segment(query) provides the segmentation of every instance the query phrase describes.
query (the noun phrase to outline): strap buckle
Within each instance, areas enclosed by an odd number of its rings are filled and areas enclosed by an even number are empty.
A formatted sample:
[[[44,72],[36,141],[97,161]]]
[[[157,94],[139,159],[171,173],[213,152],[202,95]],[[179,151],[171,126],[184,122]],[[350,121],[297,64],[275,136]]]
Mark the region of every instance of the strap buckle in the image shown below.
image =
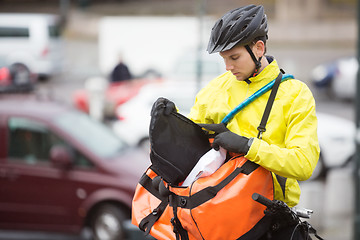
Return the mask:
[[[257,127],[258,133],[257,138],[259,139],[263,139],[262,138],[263,133],[267,130],[265,129],[267,128],[259,126],[258,129]]]

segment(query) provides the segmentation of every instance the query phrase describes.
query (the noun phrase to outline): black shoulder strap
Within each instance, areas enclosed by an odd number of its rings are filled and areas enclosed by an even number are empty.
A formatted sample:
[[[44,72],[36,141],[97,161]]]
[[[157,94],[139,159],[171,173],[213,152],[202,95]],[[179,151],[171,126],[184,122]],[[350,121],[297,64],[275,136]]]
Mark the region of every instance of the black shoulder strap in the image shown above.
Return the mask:
[[[265,128],[268,118],[270,114],[271,109],[276,96],[276,94],[282,79],[282,75],[283,71],[284,70],[280,69],[280,72],[275,81],[271,92],[263,115],[260,124],[257,129],[258,129],[258,136],[256,136],[260,139],[262,138],[262,134],[266,131],[266,128]],[[278,181],[281,187],[284,196],[285,198],[285,189],[287,178],[279,176],[280,175],[275,174]]]
[[[257,136],[260,140],[262,138],[262,134],[266,131],[266,128],[265,128],[268,118],[270,114],[271,109],[276,96],[276,94],[282,79],[282,73],[281,70],[275,81],[273,86],[263,115],[261,120],[260,124],[257,129],[259,131]]]

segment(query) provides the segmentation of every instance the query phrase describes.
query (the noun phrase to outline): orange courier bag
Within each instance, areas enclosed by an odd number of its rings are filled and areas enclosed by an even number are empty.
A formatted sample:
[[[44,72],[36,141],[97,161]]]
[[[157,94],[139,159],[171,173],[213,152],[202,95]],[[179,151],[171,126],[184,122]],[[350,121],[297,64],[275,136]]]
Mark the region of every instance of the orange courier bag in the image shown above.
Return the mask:
[[[253,240],[264,234],[269,227],[269,223],[264,213],[265,207],[252,199],[252,194],[256,192],[272,200],[273,196],[273,182],[271,172],[239,155],[232,156],[218,169],[210,176],[199,178],[187,187],[179,186],[203,154],[211,148],[208,138],[197,124],[178,113],[172,113],[168,116],[162,115],[152,118],[150,126],[151,158],[152,164],[139,181],[133,200],[132,209],[132,223],[146,233],[158,239],[240,239],[244,240],[249,239]],[[201,154],[194,153],[194,149],[200,149]],[[196,140],[196,145],[191,142]],[[177,172],[176,176],[171,175]]]
[[[252,200],[252,194],[256,192],[273,200],[273,185],[271,173],[267,170],[241,156],[235,156],[225,163],[214,173],[207,177],[200,178],[187,187],[168,186],[150,167],[138,183],[133,201],[132,223],[147,233],[158,239],[256,239],[264,234],[269,226],[269,222],[264,213],[265,207]]]

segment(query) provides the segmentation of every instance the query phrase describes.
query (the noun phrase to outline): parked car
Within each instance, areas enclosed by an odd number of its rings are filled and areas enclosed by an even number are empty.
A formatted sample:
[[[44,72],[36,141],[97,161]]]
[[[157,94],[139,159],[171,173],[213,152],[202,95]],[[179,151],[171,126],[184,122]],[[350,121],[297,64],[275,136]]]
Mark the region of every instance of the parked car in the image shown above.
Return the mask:
[[[133,79],[120,82],[116,83],[110,83],[105,91],[104,102],[105,100],[104,106],[103,113],[105,117],[111,118],[115,117],[115,111],[116,107],[124,103],[136,95],[137,95],[142,86],[153,82],[162,81],[161,77],[154,79],[150,78],[148,79]],[[89,101],[90,95],[89,90],[85,88],[83,89],[79,89],[74,92],[72,99],[74,106],[78,109],[86,113],[89,113],[89,105],[90,99]]]
[[[0,97],[0,230],[15,230],[38,231],[79,234],[85,229],[90,229],[95,239],[104,239],[115,240],[124,239],[123,221],[130,218],[131,201],[138,181],[143,173],[150,164],[148,157],[143,152],[129,147],[122,141],[107,127],[71,107],[57,102],[42,99],[32,96],[13,95]]]
[[[317,66],[312,70],[311,75],[311,80],[316,88],[324,92],[328,95],[333,98],[351,100],[355,99],[356,93],[356,83],[358,67],[358,60],[354,57],[346,57],[327,63],[321,64]]]
[[[30,71],[36,74],[40,77],[48,77],[62,70],[63,56],[63,41],[61,35],[61,20],[57,15],[49,14],[35,14],[13,13],[0,13],[0,58],[4,58],[8,66],[17,63],[25,65]]]
[[[317,167],[314,172],[312,178],[315,179],[321,177],[326,176],[327,171],[332,168],[342,167],[352,161],[355,154],[356,147],[355,140],[356,128],[355,123],[351,121],[344,118],[333,115],[317,112],[318,124],[318,135],[319,143],[321,151],[320,156]]]
[[[194,86],[190,86],[181,82],[179,83],[168,83],[159,85],[149,85],[143,88],[137,96],[117,108],[117,115],[120,120],[113,124],[114,132],[123,137],[128,144],[141,146],[149,152],[149,144],[148,135],[150,119],[150,112],[152,105],[158,97],[162,96],[174,101],[181,113],[187,116],[194,101],[196,91]],[[353,158],[355,151],[355,144],[354,140],[355,134],[355,124],[349,120],[329,114],[318,112],[318,135],[321,152],[320,158],[317,166],[313,174],[312,179],[324,177],[330,168],[341,167],[348,163]]]
[[[187,115],[194,102],[197,90],[196,87],[196,83],[192,82],[163,82],[161,83],[148,84],[141,89],[137,95],[125,103],[117,107],[116,112],[117,117],[119,120],[112,125],[114,132],[123,137],[124,140],[130,145],[140,146],[148,152],[149,146],[149,138],[148,134],[149,130],[150,116],[151,107],[158,97],[165,97],[173,101],[176,105],[180,113]]]

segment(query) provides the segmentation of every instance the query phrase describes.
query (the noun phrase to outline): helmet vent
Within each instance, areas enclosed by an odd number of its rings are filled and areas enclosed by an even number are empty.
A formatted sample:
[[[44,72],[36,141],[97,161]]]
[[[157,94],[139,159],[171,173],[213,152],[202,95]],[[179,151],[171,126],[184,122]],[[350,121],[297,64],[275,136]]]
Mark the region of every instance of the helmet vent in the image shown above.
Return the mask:
[[[244,25],[241,31],[244,31],[248,26],[248,24]]]

